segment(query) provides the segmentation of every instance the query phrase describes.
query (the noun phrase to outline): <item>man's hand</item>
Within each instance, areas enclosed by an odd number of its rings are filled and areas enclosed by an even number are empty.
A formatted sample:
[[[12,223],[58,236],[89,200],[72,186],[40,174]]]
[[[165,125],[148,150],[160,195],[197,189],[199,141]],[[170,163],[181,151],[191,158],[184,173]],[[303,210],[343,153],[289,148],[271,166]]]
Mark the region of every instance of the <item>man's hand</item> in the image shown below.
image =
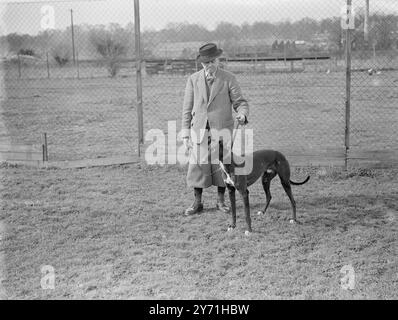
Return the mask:
[[[190,151],[188,150],[192,148],[192,144],[189,137],[184,137],[183,139],[183,143],[186,151]]]
[[[236,117],[237,120],[240,125],[244,125],[246,122],[246,116],[242,114],[238,114]]]

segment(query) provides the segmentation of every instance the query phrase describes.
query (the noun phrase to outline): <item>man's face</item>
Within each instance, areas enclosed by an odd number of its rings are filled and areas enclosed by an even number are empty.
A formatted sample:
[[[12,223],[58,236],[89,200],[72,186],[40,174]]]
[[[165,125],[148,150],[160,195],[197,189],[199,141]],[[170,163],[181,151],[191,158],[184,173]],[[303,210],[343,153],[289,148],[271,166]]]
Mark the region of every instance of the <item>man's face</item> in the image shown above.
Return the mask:
[[[206,72],[206,73],[210,73],[212,74],[216,71],[219,61],[219,59],[217,58],[214,59],[206,63],[201,63]]]

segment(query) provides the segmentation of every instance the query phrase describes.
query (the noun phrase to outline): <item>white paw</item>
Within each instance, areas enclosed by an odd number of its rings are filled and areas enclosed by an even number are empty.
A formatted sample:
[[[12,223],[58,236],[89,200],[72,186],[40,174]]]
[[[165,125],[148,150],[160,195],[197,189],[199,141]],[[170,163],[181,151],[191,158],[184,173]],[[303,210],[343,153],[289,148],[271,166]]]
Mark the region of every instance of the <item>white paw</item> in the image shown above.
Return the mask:
[[[260,211],[258,211],[257,215],[264,215],[265,213],[266,212]]]
[[[227,232],[231,232],[235,230],[234,229],[233,227],[228,227]]]
[[[251,232],[249,231],[245,231],[245,236],[250,236],[251,234]]]
[[[291,224],[296,224],[296,221],[294,219],[290,219],[289,222]]]

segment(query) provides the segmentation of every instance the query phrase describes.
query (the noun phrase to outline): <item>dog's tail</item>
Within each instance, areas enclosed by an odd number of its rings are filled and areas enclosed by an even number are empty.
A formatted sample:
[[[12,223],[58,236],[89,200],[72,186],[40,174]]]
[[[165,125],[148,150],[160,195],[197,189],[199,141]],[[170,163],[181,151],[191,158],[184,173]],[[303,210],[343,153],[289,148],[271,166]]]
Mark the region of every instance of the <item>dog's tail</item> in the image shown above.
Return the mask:
[[[309,181],[310,177],[309,175],[303,182],[295,182],[290,180],[290,183],[293,185],[302,185]]]

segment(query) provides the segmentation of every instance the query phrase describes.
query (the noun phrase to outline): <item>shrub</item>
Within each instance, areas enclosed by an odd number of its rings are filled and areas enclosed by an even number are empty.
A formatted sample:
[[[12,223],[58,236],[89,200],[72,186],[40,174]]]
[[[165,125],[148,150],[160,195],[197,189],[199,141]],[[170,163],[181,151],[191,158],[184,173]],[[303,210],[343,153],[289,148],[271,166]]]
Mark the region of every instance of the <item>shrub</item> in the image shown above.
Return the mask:
[[[122,56],[126,54],[127,49],[125,45],[119,40],[115,40],[111,33],[105,32],[103,33],[92,35],[90,39],[96,50],[106,61],[108,71],[111,77],[115,77],[119,70],[119,63]]]
[[[20,55],[35,56],[34,50],[32,49],[20,49],[18,52],[19,56]]]
[[[54,48],[52,52],[52,55],[54,59],[60,67],[62,67],[67,64],[70,60],[71,56],[70,49],[66,46],[61,44]]]

